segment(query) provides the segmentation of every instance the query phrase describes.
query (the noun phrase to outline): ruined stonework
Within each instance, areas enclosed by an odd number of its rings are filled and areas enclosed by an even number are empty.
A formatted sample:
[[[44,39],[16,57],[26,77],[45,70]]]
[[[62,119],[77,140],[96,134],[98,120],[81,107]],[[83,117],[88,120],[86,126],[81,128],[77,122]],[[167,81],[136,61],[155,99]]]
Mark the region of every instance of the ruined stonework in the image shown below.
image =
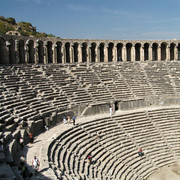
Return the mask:
[[[24,144],[28,144],[26,151],[27,159],[30,166],[32,154],[38,152],[42,171],[38,173],[38,179],[84,179],[141,180],[147,178],[162,167],[172,166],[172,169],[179,169],[175,165],[180,163],[180,122],[180,60],[180,44],[179,40],[165,41],[135,41],[83,40],[52,38],[43,38],[39,39],[15,36],[0,36],[0,178],[18,180],[23,179],[18,170],[19,156],[21,152],[19,148],[19,139],[23,136]],[[63,124],[63,117],[77,115],[76,124]],[[28,147],[30,142],[29,135],[30,131],[35,137],[35,143]],[[93,164],[89,165],[86,161],[88,154],[92,154]],[[143,148],[144,156],[140,157],[137,152]],[[110,116],[110,106],[113,110]],[[96,138],[98,132],[100,137]],[[44,134],[39,135],[40,131]]]
[[[161,41],[155,40],[139,40],[133,41],[129,40],[99,40],[77,39],[71,39],[49,38],[36,38],[16,36],[0,36],[0,64],[6,64],[29,63],[42,63],[46,64],[51,63],[78,63],[85,62],[89,63],[100,62],[106,62],[129,61],[147,61],[176,60],[180,60],[180,40],[165,40]]]

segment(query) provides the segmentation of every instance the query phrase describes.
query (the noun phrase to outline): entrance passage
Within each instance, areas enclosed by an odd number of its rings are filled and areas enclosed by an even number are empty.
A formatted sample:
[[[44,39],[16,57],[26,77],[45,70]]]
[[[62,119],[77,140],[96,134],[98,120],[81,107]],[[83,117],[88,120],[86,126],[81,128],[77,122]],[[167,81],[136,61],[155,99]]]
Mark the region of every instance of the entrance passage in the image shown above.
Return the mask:
[[[118,102],[116,100],[115,105],[115,111],[118,111],[119,110],[118,106]]]

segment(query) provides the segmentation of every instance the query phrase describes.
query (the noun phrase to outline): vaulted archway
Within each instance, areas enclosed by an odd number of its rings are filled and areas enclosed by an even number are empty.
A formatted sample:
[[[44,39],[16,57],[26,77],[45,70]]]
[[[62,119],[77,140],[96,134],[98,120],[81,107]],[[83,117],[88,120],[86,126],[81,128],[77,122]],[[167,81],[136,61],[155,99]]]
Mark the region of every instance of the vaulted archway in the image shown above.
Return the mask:
[[[87,43],[83,43],[82,46],[82,62],[87,62]]]
[[[38,63],[44,63],[44,54],[43,41],[38,41]]]
[[[167,45],[168,44],[163,42],[161,45],[161,60],[166,60],[167,56],[166,51]]]
[[[178,60],[180,60],[180,43],[179,43],[177,48],[178,54]]]
[[[140,51],[141,45],[142,44],[138,43],[136,44],[135,45],[135,61],[140,61]]]
[[[175,46],[177,46],[173,43],[171,43],[170,46],[170,60],[174,60],[175,58]]]
[[[6,45],[5,40],[2,38],[0,38],[0,64],[4,64],[8,63],[6,62],[7,58]]]
[[[113,50],[114,44],[113,43],[109,43],[108,46],[108,62],[112,62],[113,60]]]
[[[104,45],[105,47],[104,43],[100,43],[99,48],[100,58],[100,62],[104,62]]]
[[[91,62],[96,62],[96,43],[92,43],[91,46]]]
[[[153,43],[152,48],[152,61],[154,61],[158,60],[158,44],[157,43]]]
[[[28,63],[34,63],[35,62],[34,59],[34,41],[30,40],[27,45],[28,47]]]
[[[48,63],[53,63],[53,54],[52,47],[52,43],[53,42],[49,41],[47,43],[47,53],[48,59]]]
[[[132,44],[131,43],[127,43],[126,45],[126,49],[127,61],[131,61],[132,60],[131,55]]]
[[[74,58],[74,63],[77,63],[78,61],[78,48],[79,44],[76,42],[75,44],[74,42],[73,49],[74,53],[73,51]]]
[[[144,46],[144,58],[145,62],[147,60],[149,60],[149,43],[145,43]]]
[[[56,49],[57,47],[57,63],[62,63],[62,43],[58,41],[56,44],[57,45]]]
[[[19,53],[18,51],[19,55],[19,63],[25,63],[25,53],[24,44],[25,44],[23,40],[19,40],[18,45],[18,49]]]
[[[122,43],[118,43],[117,46],[117,59],[118,61],[122,61],[123,60],[122,56],[123,58],[122,52],[123,44]]]
[[[10,64],[14,64],[17,63],[16,60],[15,46],[15,41],[11,39],[11,40],[8,41],[9,45],[7,47],[9,50],[9,62]]]
[[[65,57],[65,61],[66,63],[70,63],[70,43],[68,41],[65,45],[65,52],[66,56]]]

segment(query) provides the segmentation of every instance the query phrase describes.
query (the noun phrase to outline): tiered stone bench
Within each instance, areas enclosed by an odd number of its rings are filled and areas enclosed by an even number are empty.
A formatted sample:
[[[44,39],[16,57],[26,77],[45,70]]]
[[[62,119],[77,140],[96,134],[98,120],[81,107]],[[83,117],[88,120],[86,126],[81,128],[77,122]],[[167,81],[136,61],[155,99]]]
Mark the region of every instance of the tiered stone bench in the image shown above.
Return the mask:
[[[74,127],[64,132],[60,135],[51,143],[48,156],[49,156],[49,164],[52,166],[57,177],[64,177],[67,179],[75,178],[100,179],[140,179],[147,178],[152,173],[161,167],[172,165],[179,162],[179,157],[174,155],[176,151],[169,147],[168,141],[165,140],[165,136],[161,133],[150,116],[150,114],[156,114],[156,112],[163,112],[165,109],[157,109],[159,110],[141,111],[130,113],[125,113],[115,116],[102,118],[79,124],[79,126]],[[86,161],[88,154],[92,154],[93,162],[90,166]],[[139,157],[137,152],[141,147],[145,153],[144,157]],[[175,109],[172,111],[170,107],[168,110],[178,114],[179,108]],[[96,132],[100,132],[101,138],[99,139],[96,138]],[[158,118],[164,118],[164,114],[160,114]],[[167,127],[171,129],[171,125]],[[166,131],[167,135],[168,131]]]
[[[53,126],[62,121],[63,114],[67,115],[75,113],[79,115],[84,114],[93,106],[97,106],[104,103],[106,107],[113,103],[121,103],[142,100],[148,109],[139,112],[123,114],[116,116],[101,118],[97,120],[82,124],[69,130],[62,135],[57,136],[55,141],[49,146],[49,157],[46,157],[49,164],[51,177],[70,179],[72,178],[83,179],[92,179],[96,178],[113,179],[138,179],[145,178],[158,168],[173,164],[179,161],[180,154],[179,143],[179,108],[166,108],[159,110],[149,110],[148,108],[153,105],[168,105],[175,102],[179,103],[180,81],[178,76],[180,73],[179,62],[124,62],[120,63],[58,64],[21,64],[0,66],[0,134],[4,149],[1,153],[2,162],[4,167],[11,168],[14,173],[13,179],[17,173],[17,166],[14,166],[14,159],[19,149],[18,142],[20,136],[23,136],[26,143],[28,143],[27,131],[32,131],[34,135],[44,130],[44,125]],[[85,161],[89,153],[93,153],[93,158],[95,162],[92,166]],[[137,152],[142,147],[146,152],[143,158],[138,157]],[[102,139],[98,140],[94,137],[97,131],[102,131]]]

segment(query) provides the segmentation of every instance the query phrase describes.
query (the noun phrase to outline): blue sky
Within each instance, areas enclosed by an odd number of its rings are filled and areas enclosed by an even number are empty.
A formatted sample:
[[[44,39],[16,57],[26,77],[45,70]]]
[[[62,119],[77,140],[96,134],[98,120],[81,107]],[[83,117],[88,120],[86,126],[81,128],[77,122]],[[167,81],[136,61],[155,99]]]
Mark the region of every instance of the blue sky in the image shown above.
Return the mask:
[[[62,38],[85,39],[99,39],[122,40],[144,40],[157,39],[161,40],[172,39],[180,39],[180,0],[0,0],[0,15],[6,17],[14,17],[17,22],[23,21],[27,21],[37,28],[37,31],[53,34]]]

